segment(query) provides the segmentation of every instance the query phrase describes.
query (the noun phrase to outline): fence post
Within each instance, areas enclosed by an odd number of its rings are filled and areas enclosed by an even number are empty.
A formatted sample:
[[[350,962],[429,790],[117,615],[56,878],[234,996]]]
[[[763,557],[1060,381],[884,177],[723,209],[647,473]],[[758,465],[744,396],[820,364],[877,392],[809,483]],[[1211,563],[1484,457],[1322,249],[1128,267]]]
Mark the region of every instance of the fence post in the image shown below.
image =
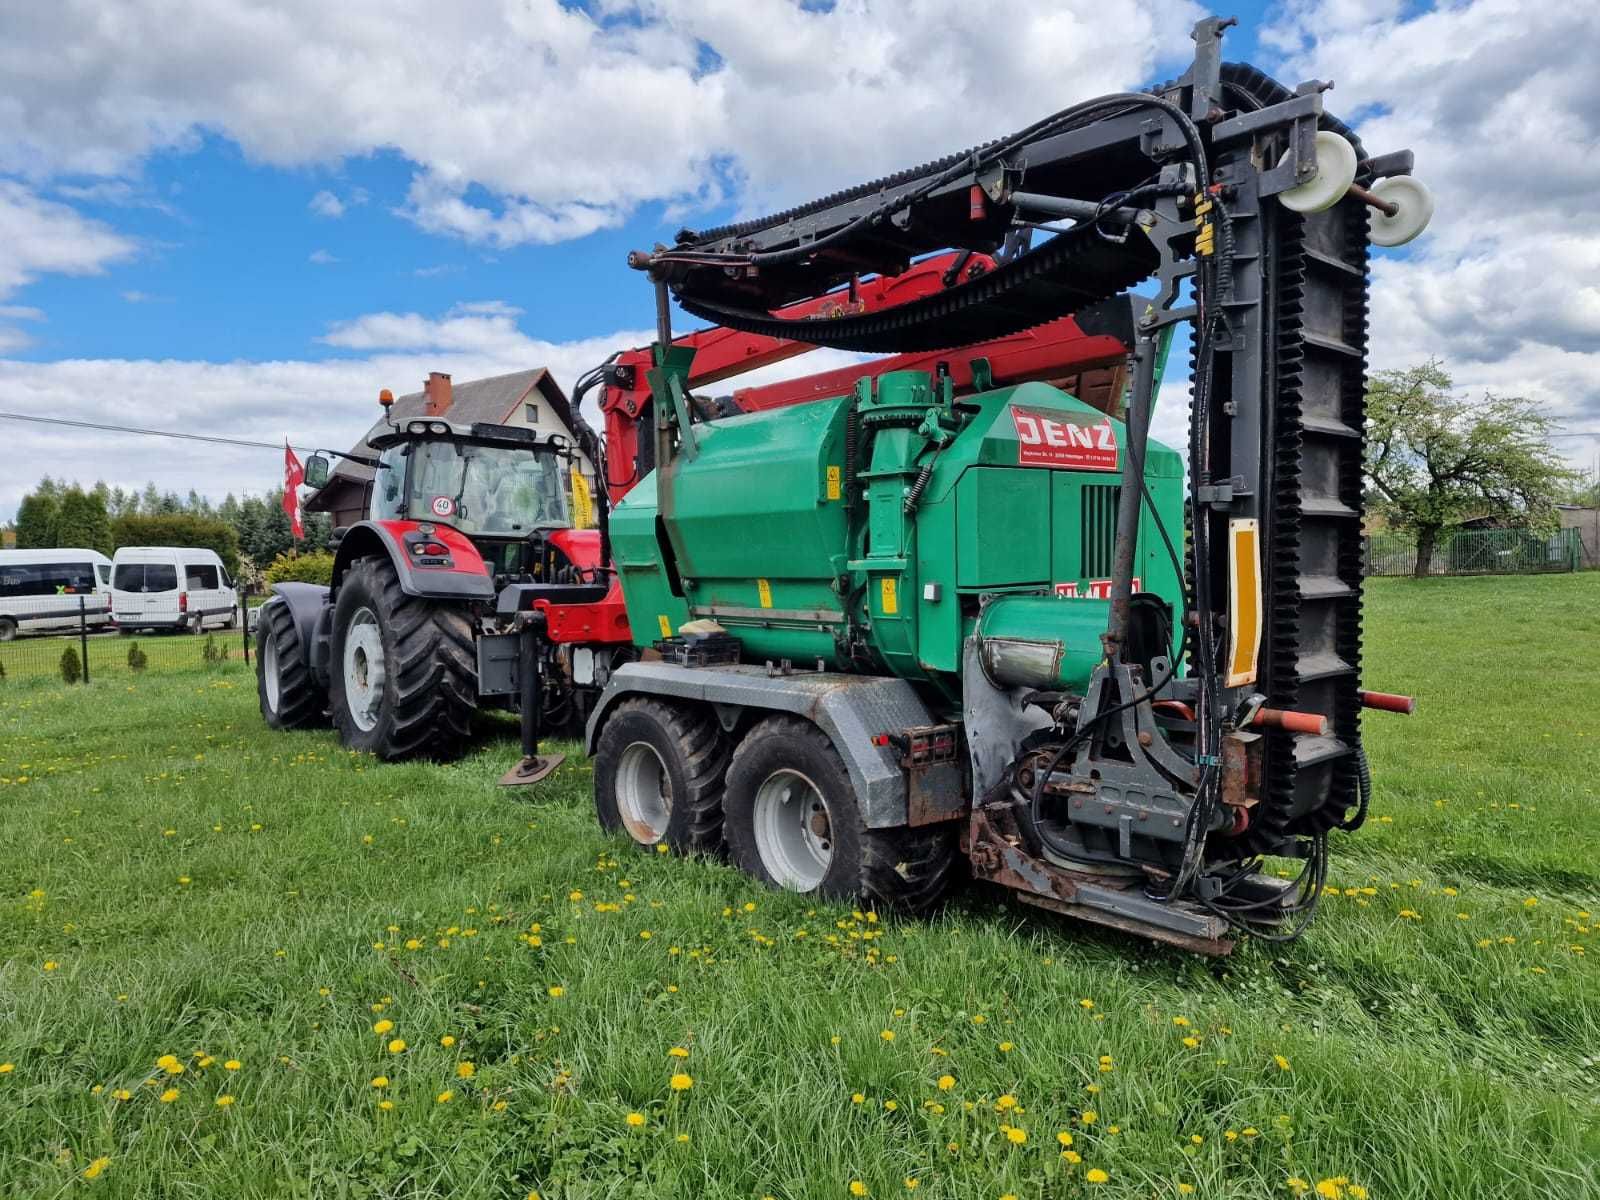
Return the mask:
[[[80,646],[83,670],[82,678],[85,684],[90,683],[90,669],[87,642],[86,595],[80,594],[78,597],[79,601],[80,633]]]
[[[238,594],[239,610],[244,662],[248,667],[250,660],[250,636],[248,620],[248,589],[241,589]]]

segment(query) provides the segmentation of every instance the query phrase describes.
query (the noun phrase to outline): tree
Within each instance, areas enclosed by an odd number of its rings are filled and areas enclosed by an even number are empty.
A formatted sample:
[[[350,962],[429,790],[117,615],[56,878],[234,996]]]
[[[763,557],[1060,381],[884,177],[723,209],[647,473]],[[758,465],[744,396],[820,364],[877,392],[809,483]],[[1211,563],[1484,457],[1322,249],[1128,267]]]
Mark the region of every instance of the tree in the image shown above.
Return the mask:
[[[113,546],[110,520],[101,496],[94,492],[86,493],[75,485],[63,492],[52,526],[53,546],[95,549],[106,555],[112,554]]]
[[[237,536],[232,528],[219,520],[181,513],[148,515],[143,514],[118,518],[112,525],[113,540],[117,546],[137,545],[209,548],[218,554],[230,575],[237,573],[239,561],[239,546]]]
[[[24,496],[19,504],[16,521],[17,549],[45,549],[54,547],[54,528],[59,505],[55,497],[36,491]]]
[[[1378,372],[1367,393],[1369,437],[1365,473],[1376,495],[1376,507],[1394,528],[1414,533],[1417,541],[1416,576],[1427,575],[1441,532],[1469,517],[1490,517],[1510,527],[1545,528],[1554,522],[1554,506],[1573,476],[1547,441],[1554,424],[1527,399],[1486,394],[1476,403],[1454,396],[1452,378],[1436,360],[1407,370]]]

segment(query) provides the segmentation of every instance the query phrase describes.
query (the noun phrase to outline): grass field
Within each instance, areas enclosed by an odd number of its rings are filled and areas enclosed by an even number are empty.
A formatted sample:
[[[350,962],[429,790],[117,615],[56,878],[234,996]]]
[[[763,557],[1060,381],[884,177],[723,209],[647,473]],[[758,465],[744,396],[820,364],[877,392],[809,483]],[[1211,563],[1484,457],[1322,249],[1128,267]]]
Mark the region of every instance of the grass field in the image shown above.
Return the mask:
[[[171,1197],[935,1197],[1293,1197],[1579,1197],[1600,1195],[1600,803],[1600,574],[1561,577],[1377,582],[1371,589],[1366,682],[1421,697],[1417,717],[1372,716],[1367,737],[1378,789],[1369,827],[1334,839],[1333,895],[1307,938],[1288,948],[1248,946],[1219,964],[1096,932],[973,892],[927,922],[873,917],[760,889],[726,866],[648,855],[598,833],[589,808],[589,765],[574,754],[550,786],[530,795],[493,786],[518,753],[508,725],[487,729],[479,752],[454,766],[386,766],[341,752],[329,733],[267,734],[244,668],[106,679],[89,687],[0,685],[0,845],[5,846],[0,966],[0,1195]]]
[[[128,659],[130,649],[136,645],[146,658],[145,671],[154,674],[202,666],[204,646],[209,638],[218,654],[226,656],[226,661],[243,662],[242,633],[237,629],[207,629],[204,636],[166,632],[148,632],[126,637],[106,632],[91,633],[86,641],[92,676],[133,676]],[[0,645],[0,686],[7,683],[59,682],[62,652],[69,648],[81,657],[83,648],[78,634],[61,635],[27,635]]]

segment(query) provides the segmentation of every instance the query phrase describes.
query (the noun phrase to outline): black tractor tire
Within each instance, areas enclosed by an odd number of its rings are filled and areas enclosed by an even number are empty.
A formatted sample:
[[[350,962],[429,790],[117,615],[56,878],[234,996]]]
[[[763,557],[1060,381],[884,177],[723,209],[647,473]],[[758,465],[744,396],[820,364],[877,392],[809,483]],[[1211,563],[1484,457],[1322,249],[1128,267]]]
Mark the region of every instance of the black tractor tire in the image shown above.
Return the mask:
[[[953,824],[918,828],[869,829],[864,825],[853,785],[841,757],[826,734],[810,721],[785,716],[769,718],[754,727],[733,752],[724,799],[725,835],[731,857],[740,869],[769,885],[819,896],[922,913],[936,906],[957,874],[957,847]],[[820,805],[821,815],[810,828],[828,857],[819,878],[798,878],[767,858],[775,833],[758,836],[758,796],[764,785],[783,776],[811,785],[805,799],[814,814]]]
[[[390,761],[418,758],[445,759],[459,754],[467,740],[478,693],[473,625],[467,606],[409,596],[402,591],[397,572],[387,558],[369,557],[355,561],[340,581],[332,624],[329,706],[342,745]],[[347,664],[347,651],[353,636],[359,644],[352,664]],[[347,681],[346,672],[354,666],[357,680]]]
[[[727,741],[715,719],[707,711],[650,699],[623,700],[608,718],[597,743],[594,768],[594,795],[598,821],[609,832],[625,832],[637,845],[648,849],[662,843],[678,854],[721,855],[723,826],[722,793],[729,753]]]
[[[260,610],[256,635],[256,667],[259,707],[269,728],[282,731],[310,727],[324,723],[328,695],[314,677],[288,605],[283,599],[274,596]]]

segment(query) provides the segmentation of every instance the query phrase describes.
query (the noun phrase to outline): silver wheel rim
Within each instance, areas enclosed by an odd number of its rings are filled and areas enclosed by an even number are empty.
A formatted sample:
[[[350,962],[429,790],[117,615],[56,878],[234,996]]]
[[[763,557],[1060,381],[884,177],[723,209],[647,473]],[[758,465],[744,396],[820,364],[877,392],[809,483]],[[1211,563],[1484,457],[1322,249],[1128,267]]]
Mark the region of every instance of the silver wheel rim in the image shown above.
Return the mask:
[[[800,772],[786,768],[773,772],[756,790],[753,807],[753,825],[757,851],[766,870],[778,885],[790,891],[809,892],[819,887],[833,860],[833,841],[827,807],[816,784]]]
[[[635,841],[643,845],[656,844],[665,836],[671,814],[671,786],[665,765],[655,748],[640,740],[625,747],[619,759],[616,780],[616,792],[619,814],[626,829]]]
[[[382,708],[386,678],[386,668],[381,636],[375,614],[368,607],[362,607],[354,614],[346,631],[343,658],[343,680],[347,706],[356,725],[364,732],[371,731],[377,724]]]
[[[269,635],[263,639],[261,651],[261,665],[265,690],[268,706],[274,713],[278,712],[281,692],[278,671],[278,656],[275,638],[271,636],[269,630]]]

